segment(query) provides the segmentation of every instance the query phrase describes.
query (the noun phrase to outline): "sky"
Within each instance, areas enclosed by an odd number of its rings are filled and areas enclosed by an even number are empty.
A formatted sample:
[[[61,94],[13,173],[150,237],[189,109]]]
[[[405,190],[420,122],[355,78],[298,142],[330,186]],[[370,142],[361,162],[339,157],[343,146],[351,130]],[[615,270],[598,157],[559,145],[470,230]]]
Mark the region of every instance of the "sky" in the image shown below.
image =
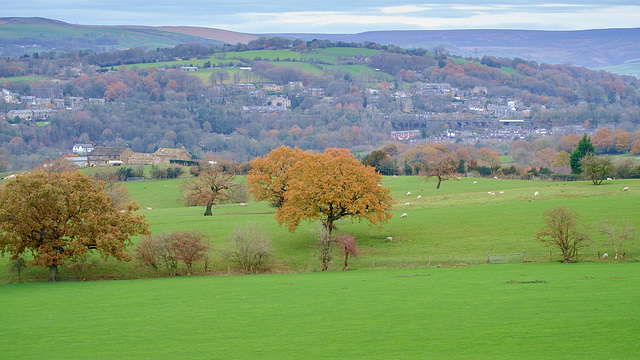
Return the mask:
[[[573,30],[640,27],[640,4],[639,0],[525,1],[473,0],[432,0],[427,2],[411,0],[325,0],[315,1],[293,0],[218,0],[214,1],[138,0],[54,0],[24,0],[20,1],[4,1],[0,9],[0,17],[44,17],[75,24],[92,25],[200,26],[256,34],[281,33],[323,33],[348,34],[381,30],[501,29],[550,30]]]

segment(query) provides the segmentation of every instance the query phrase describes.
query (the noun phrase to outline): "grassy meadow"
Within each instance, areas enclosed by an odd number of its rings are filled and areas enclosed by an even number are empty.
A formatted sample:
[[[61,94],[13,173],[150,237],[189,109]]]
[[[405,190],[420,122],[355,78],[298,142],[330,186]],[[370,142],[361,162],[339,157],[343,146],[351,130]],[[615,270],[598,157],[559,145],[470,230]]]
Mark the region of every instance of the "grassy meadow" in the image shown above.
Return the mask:
[[[0,302],[4,310],[0,324],[2,357],[14,359],[138,359],[142,358],[235,359],[255,358],[266,359],[408,359],[431,358],[462,359],[511,359],[515,358],[592,359],[607,358],[628,359],[640,357],[640,312],[639,303],[640,266],[631,263],[615,264],[584,262],[579,264],[537,263],[471,266],[450,268],[429,268],[339,271],[318,273],[172,278],[72,283],[32,283],[0,286]]]
[[[48,269],[29,268],[21,284],[8,269],[8,259],[0,259],[0,304],[4,310],[0,323],[2,357],[16,359],[187,358],[336,359],[407,359],[426,358],[471,359],[554,358],[640,358],[639,324],[640,240],[624,243],[625,261],[596,260],[597,254],[614,251],[594,229],[606,217],[618,222],[625,218],[638,228],[637,204],[640,180],[614,180],[595,187],[589,182],[555,182],[468,178],[444,182],[440,189],[418,177],[385,177],[383,185],[391,188],[396,203],[393,219],[381,227],[341,219],[336,233],[349,233],[357,238],[363,255],[349,262],[353,271],[341,271],[341,259],[337,253],[329,272],[319,272],[320,262],[314,250],[314,224],[303,223],[293,234],[276,225],[273,208],[262,202],[249,202],[249,207],[232,204],[216,206],[213,217],[203,217],[203,207],[184,207],[180,201],[180,180],[143,181],[125,184],[151,224],[152,233],[173,230],[198,230],[211,234],[214,250],[213,276],[189,276],[136,279],[154,274],[129,262],[99,261],[86,272],[69,267],[60,268],[64,283],[46,283]],[[236,224],[243,226],[254,221],[269,233],[276,258],[273,274],[226,276],[230,269],[215,256]],[[559,251],[545,247],[532,238],[543,227],[542,211],[563,204],[578,212],[595,241],[576,264],[561,264]],[[486,253],[527,252],[527,263],[486,264]],[[129,279],[117,281],[81,281],[87,279]]]
[[[467,178],[443,182],[440,190],[435,190],[435,181],[425,181],[422,177],[402,176],[397,178],[385,177],[383,185],[391,188],[395,203],[393,218],[387,224],[373,225],[343,219],[337,222],[336,234],[350,234],[356,238],[362,254],[359,258],[350,260],[350,266],[357,269],[399,267],[450,266],[465,264],[483,264],[487,262],[487,253],[526,253],[526,261],[544,262],[561,260],[561,252],[534,240],[534,236],[544,226],[542,215],[545,210],[564,205],[577,212],[583,225],[593,238],[593,244],[579,254],[581,260],[594,260],[604,253],[613,254],[613,248],[597,230],[604,218],[620,225],[625,218],[633,225],[640,228],[637,205],[640,180],[622,180],[606,181],[597,187],[586,181],[572,182],[527,181],[484,178]],[[230,272],[229,264],[224,264],[218,252],[228,245],[228,238],[236,226],[245,226],[255,223],[269,234],[274,254],[273,272],[306,272],[319,270],[320,261],[314,247],[316,226],[312,223],[302,223],[294,233],[278,225],[274,218],[275,209],[263,202],[249,202],[249,206],[225,204],[214,207],[214,216],[203,217],[204,207],[185,207],[182,203],[180,186],[184,179],[125,183],[128,189],[151,225],[150,229],[154,234],[176,230],[198,230],[210,235],[213,247],[210,271],[220,274]],[[96,259],[90,268],[61,267],[61,276],[72,278],[110,278],[125,279],[152,276],[148,269],[141,268],[132,263],[121,263]],[[640,253],[640,239],[622,244],[626,260],[638,258]],[[0,282],[17,282],[17,276],[8,271],[8,258],[0,258]],[[27,268],[26,278],[46,280],[49,272],[44,268]],[[340,255],[336,252],[330,270],[340,270],[342,266]],[[622,192],[624,186],[630,187],[630,191]]]

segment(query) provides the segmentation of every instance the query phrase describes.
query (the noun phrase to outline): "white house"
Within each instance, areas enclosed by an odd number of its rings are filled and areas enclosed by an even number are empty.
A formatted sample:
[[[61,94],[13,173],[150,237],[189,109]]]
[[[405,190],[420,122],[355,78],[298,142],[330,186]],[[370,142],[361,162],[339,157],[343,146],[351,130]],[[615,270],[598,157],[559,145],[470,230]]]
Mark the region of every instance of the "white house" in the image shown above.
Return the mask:
[[[94,148],[95,147],[91,144],[75,144],[72,150],[74,154],[79,154],[79,153],[83,154],[90,153]]]

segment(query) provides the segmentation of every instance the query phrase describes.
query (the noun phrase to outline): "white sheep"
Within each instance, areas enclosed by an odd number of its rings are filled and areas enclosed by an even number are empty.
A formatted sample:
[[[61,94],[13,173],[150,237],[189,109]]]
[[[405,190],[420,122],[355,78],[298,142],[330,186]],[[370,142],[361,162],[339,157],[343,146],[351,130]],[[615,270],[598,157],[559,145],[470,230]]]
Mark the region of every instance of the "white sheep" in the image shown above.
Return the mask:
[[[473,184],[477,184],[477,181],[474,181]]]
[[[410,190],[408,193],[407,191],[407,196],[410,196],[411,194]]]
[[[417,199],[421,199],[421,195],[419,195],[418,194]]]
[[[411,203],[407,202],[406,201],[405,206],[409,206],[410,204]]]
[[[504,194],[504,191],[500,191],[499,194]]]
[[[240,203],[240,206],[249,206],[249,204],[247,203]]]
[[[534,196],[538,196],[539,193],[536,191],[534,194]]]
[[[624,186],[623,191],[628,191],[629,189],[629,187],[625,187]]]
[[[385,239],[389,242],[392,242],[393,240],[394,239],[390,236]]]
[[[148,210],[152,210],[152,208],[150,207],[145,208]]]
[[[613,179],[609,177],[605,180],[609,181],[613,180]]]
[[[397,175],[393,175],[393,177],[391,178],[396,179],[397,177]]]
[[[492,196],[496,194],[494,192],[490,192],[489,195],[493,195]]]
[[[400,216],[403,218],[407,217],[407,213],[404,213]]]
[[[494,179],[498,179],[498,177],[496,176],[494,176]]]
[[[608,253],[604,253],[602,256],[603,259],[607,259],[608,257]]]

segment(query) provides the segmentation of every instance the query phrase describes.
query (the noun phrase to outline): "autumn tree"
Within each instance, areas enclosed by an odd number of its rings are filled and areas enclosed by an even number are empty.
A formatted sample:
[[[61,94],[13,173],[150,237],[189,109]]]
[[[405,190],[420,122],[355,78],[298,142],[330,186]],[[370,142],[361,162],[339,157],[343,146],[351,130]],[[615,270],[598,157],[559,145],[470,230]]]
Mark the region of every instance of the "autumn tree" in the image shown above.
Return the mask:
[[[578,174],[582,173],[582,169],[580,165],[580,162],[585,155],[594,153],[595,149],[588,135],[585,133],[575,149],[573,151],[570,156],[570,165],[572,174]]]
[[[1,255],[10,254],[13,261],[28,251],[33,255],[30,265],[47,266],[50,270],[50,282],[59,280],[58,267],[79,260],[89,252],[95,250],[105,258],[111,256],[119,260],[126,261],[131,260],[125,249],[131,244],[130,236],[148,233],[148,225],[143,215],[133,215],[139,207],[134,203],[129,203],[126,209],[120,211],[113,207],[102,182],[95,183],[87,176],[77,171],[61,171],[38,169],[19,176],[0,187],[0,231],[3,235],[0,239],[0,251]]]
[[[555,207],[544,212],[543,217],[545,224],[544,229],[536,234],[536,239],[542,242],[547,246],[553,246],[557,247],[562,251],[564,262],[569,262],[577,256],[577,251],[588,244],[590,237],[586,233],[582,231],[581,226],[578,220],[578,214],[570,210],[565,206]]]
[[[491,169],[492,174],[499,169],[502,163],[500,157],[500,156],[497,152],[485,147],[481,147],[476,153],[476,160],[479,166],[485,166]]]
[[[284,194],[288,187],[290,179],[292,175],[290,171],[293,166],[311,156],[311,153],[296,148],[292,149],[284,145],[279,148],[274,149],[263,157],[254,159],[250,163],[251,169],[247,176],[247,185],[249,192],[256,201],[267,201],[277,208],[281,207],[284,202]]]
[[[450,151],[446,146],[439,144],[435,145],[431,145],[426,148],[423,154],[421,168],[424,175],[428,177],[437,177],[437,182],[436,189],[439,189],[442,181],[444,180],[448,180],[450,176],[456,174],[459,161],[456,154]]]
[[[600,185],[602,181],[613,174],[615,170],[615,166],[610,156],[596,156],[592,154],[587,154],[580,162],[583,172],[584,176],[591,180],[594,185]]]
[[[393,202],[390,189],[381,186],[382,176],[374,168],[362,165],[347,149],[329,148],[324,153],[308,156],[294,164],[289,171],[288,184],[284,192],[284,201],[281,207],[276,210],[276,219],[280,225],[285,224],[289,231],[294,231],[302,221],[319,221],[326,235],[321,237],[321,248],[322,270],[327,270],[332,240],[331,232],[335,227],[335,222],[344,218],[361,221],[365,220],[371,223],[383,223],[390,219]]]
[[[204,216],[212,216],[212,207],[225,201],[227,196],[227,190],[233,185],[233,175],[229,172],[224,164],[220,162],[210,163],[207,161],[202,161],[199,165],[198,176],[182,184],[182,189],[184,192],[183,199],[188,206],[205,206]]]
[[[606,153],[610,151],[613,145],[613,135],[611,131],[606,128],[599,128],[596,132],[591,139],[593,146],[600,152]]]

